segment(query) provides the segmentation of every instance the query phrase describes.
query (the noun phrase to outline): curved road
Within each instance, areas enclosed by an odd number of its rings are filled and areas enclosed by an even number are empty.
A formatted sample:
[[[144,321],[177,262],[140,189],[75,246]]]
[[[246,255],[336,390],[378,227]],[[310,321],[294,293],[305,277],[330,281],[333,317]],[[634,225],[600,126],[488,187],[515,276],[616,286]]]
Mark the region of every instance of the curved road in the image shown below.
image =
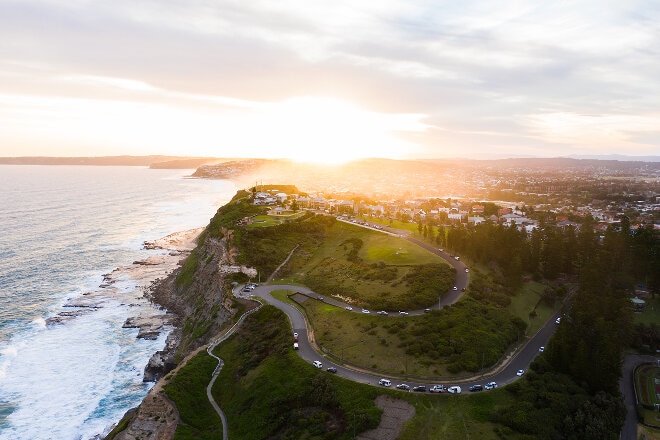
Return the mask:
[[[380,373],[371,372],[367,369],[336,363],[324,357],[318,352],[313,344],[314,337],[308,329],[307,322],[301,311],[294,306],[274,298],[270,293],[274,290],[291,290],[300,292],[310,297],[341,308],[345,308],[349,305],[333,298],[324,298],[306,287],[293,285],[260,285],[247,294],[259,297],[283,311],[289,318],[294,332],[299,334],[299,356],[309,362],[320,360],[324,369],[335,366],[338,375],[354,381],[367,384],[378,385],[378,380],[384,377]],[[492,374],[488,374],[469,380],[453,381],[463,387],[467,387],[477,384],[483,385],[488,382],[494,381],[499,385],[505,385],[512,382],[518,378],[516,372],[521,369],[526,370],[531,362],[539,353],[539,347],[546,345],[555,330],[555,319],[560,316],[558,311],[545,325],[522,346],[518,350],[513,357],[505,361],[503,365],[494,368]],[[440,308],[454,303],[460,299],[469,282],[469,273],[465,264],[445,252],[417,239],[387,231],[389,234],[397,235],[442,257],[456,270],[456,290],[452,289],[430,308]],[[412,387],[419,385],[432,385],[440,382],[427,381],[423,383],[407,380],[404,382]],[[408,311],[409,316],[423,314],[425,310]],[[405,380],[392,380],[393,386]],[[360,308],[353,308],[353,312],[362,313]],[[392,312],[389,317],[399,316],[397,312]],[[443,385],[452,385],[444,381]]]
[[[340,364],[322,356],[315,348],[312,343],[313,335],[308,329],[306,319],[298,308],[273,297],[270,293],[274,290],[294,290],[315,298],[319,296],[309,289],[301,286],[287,285],[268,285],[256,287],[252,294],[283,311],[289,318],[294,332],[299,334],[299,346],[298,355],[310,363],[316,360],[321,360],[324,369],[335,366],[338,375],[357,382],[374,385],[378,385],[379,379],[384,377],[379,373],[371,372],[367,369]],[[532,360],[539,354],[539,347],[546,345],[555,329],[554,320],[560,315],[558,313],[550,319],[546,325],[542,328],[501,368],[492,374],[482,376],[477,379],[458,381],[452,383],[442,382],[448,386],[458,383],[462,388],[477,384],[483,385],[488,382],[493,381],[500,385],[504,385],[512,382],[517,379],[516,372],[520,369],[527,369]],[[435,381],[429,381],[423,382],[392,379],[393,385],[404,382],[412,387],[418,385],[432,385],[441,382]],[[342,303],[333,299],[325,299],[323,302],[342,307]],[[414,311],[409,314],[422,313],[424,311]]]

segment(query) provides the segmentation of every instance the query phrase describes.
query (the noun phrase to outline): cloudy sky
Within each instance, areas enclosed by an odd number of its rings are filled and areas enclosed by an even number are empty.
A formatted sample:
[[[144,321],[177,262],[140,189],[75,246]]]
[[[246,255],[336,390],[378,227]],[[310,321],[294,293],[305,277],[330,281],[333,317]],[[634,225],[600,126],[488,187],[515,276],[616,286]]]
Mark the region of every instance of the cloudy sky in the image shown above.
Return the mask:
[[[226,157],[288,157],[326,161],[365,157],[436,158],[449,157],[485,158],[530,156],[551,157],[574,154],[660,155],[660,3],[652,0],[536,1],[304,0],[0,0],[0,156],[47,155],[74,156],[135,154],[157,154]]]

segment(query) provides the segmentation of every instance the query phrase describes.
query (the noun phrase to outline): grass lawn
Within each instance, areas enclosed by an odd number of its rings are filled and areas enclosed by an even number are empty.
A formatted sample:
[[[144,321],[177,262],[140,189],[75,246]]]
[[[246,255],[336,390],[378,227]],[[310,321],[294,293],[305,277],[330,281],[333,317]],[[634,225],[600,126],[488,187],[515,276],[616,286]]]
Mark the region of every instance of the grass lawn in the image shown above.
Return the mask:
[[[404,398],[415,407],[416,414],[406,425],[405,429],[397,440],[436,439],[477,439],[488,440],[502,439],[494,432],[498,425],[489,422],[489,417],[497,408],[512,403],[514,397],[502,390],[495,390],[477,394],[428,396],[430,395],[409,395]],[[508,432],[505,438],[514,440],[523,437],[512,432]]]
[[[252,218],[253,223],[247,226],[246,229],[251,229],[264,227],[268,227],[283,223],[286,220],[294,219],[300,217],[304,212],[298,212],[293,214],[273,215],[258,215]]]
[[[382,261],[388,264],[404,265],[409,264],[418,264],[439,263],[444,260],[438,256],[418,246],[403,239],[389,235],[380,233],[372,233],[363,238],[364,242],[364,246],[359,256],[367,262],[376,263]]]
[[[650,324],[655,323],[656,325],[660,324],[660,298],[653,299],[649,298],[646,305],[645,311],[641,312],[636,312],[633,314],[635,323],[643,323],[647,325]]]
[[[497,362],[515,339],[519,330],[514,326],[512,317],[504,310],[481,305],[473,300],[466,300],[454,306],[418,316],[379,316],[373,312],[366,314],[352,312],[318,301],[305,301],[302,305],[313,328],[316,342],[328,354],[341,362],[381,371],[391,376],[404,377],[408,375],[440,377],[467,376]]]
[[[524,284],[512,299],[508,309],[511,314],[518,317],[528,324],[526,335],[532,335],[537,332],[555,311],[556,309],[540,301],[542,292],[545,286],[536,282],[531,281]]]
[[[390,334],[381,324],[395,320],[414,320],[418,317],[385,317],[376,315],[374,311],[369,314],[354,313],[317,301],[306,301],[303,306],[314,328],[316,343],[337,358],[344,359],[346,363],[403,375],[406,371],[412,374],[430,374],[429,368],[421,365],[413,358],[405,355],[405,347],[399,347],[401,340],[396,335]],[[444,371],[440,370],[433,375],[443,375]]]
[[[403,239],[342,222],[338,222],[328,229],[327,237],[306,261],[295,269],[295,273],[286,281],[306,285],[321,294],[353,298],[355,305],[394,311],[428,307],[453,285],[454,277],[451,267],[444,259]],[[417,271],[421,266],[435,264],[438,268],[417,277]],[[427,281],[425,284],[411,282],[414,277]]]
[[[310,260],[308,267],[312,267],[327,258],[334,258],[343,259],[349,249],[345,243],[352,239],[360,239],[364,244],[357,255],[367,263],[377,263],[382,261],[388,264],[404,265],[411,264],[442,263],[443,259],[420,247],[404,239],[343,222],[337,222],[321,246]]]

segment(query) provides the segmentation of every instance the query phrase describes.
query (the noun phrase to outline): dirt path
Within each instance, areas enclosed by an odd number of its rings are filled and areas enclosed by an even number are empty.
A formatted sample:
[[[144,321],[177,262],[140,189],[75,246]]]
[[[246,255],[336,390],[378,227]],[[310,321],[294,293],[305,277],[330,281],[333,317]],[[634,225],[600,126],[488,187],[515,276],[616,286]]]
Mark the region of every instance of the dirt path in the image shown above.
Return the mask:
[[[399,435],[405,422],[411,419],[415,415],[415,410],[413,406],[404,401],[381,395],[376,398],[375,402],[377,406],[383,410],[383,412],[379,426],[372,430],[366,431],[356,437],[359,440],[395,440]]]

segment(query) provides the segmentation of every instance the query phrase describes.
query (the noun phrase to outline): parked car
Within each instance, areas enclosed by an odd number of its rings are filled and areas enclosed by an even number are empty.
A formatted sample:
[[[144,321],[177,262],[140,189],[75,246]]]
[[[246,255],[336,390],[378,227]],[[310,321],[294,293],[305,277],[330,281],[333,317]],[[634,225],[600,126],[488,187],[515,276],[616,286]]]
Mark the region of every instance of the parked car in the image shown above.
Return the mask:
[[[322,296],[318,296],[318,300],[323,301],[324,301],[324,297]]]
[[[416,392],[426,392],[426,386],[424,385],[420,385],[413,387],[413,389],[412,390]]]
[[[465,272],[468,273],[469,271],[469,269],[467,268],[465,268]]]
[[[437,385],[433,385],[429,390],[429,392],[434,393],[441,393],[446,391],[447,390],[446,386],[438,384]]]
[[[539,352],[544,352],[544,346],[540,346],[542,347],[539,347]]]
[[[489,382],[485,385],[485,389],[488,390],[494,389],[497,388],[497,383],[493,381],[494,382]]]
[[[432,310],[430,308],[426,308],[425,310],[424,308],[424,313],[428,313]]]
[[[316,360],[312,362],[315,367],[320,369],[324,367],[323,366],[321,362],[321,361]]]
[[[298,341],[298,336],[299,336],[297,332],[295,332],[293,333],[294,341]]]
[[[555,322],[556,324],[560,324],[561,320],[561,317],[557,317],[559,318],[556,318]]]
[[[453,257],[456,259],[454,260],[458,260],[456,261],[460,260],[460,257],[458,256]]]
[[[469,389],[470,392],[476,392],[481,391],[483,390],[483,386],[479,384],[476,384],[469,387]]]
[[[337,373],[337,368],[333,367],[328,367],[327,370],[330,373]]]
[[[447,390],[448,392],[454,394],[460,394],[462,391],[460,386],[451,386],[447,388]]]
[[[404,316],[409,314],[408,312],[404,311],[399,311],[399,315],[403,315]]]
[[[299,349],[299,345],[298,342],[294,342],[293,346],[294,350],[298,350]]]
[[[362,309],[362,313],[367,314],[371,313],[368,311],[370,310],[365,309]]]
[[[408,391],[410,390],[410,386],[404,383],[396,385],[396,388],[402,390]]]
[[[519,369],[516,373],[517,376],[522,376],[525,372],[525,370],[523,369]]]
[[[383,310],[377,312],[378,315],[387,316],[388,314],[389,313]]]
[[[381,378],[379,381],[379,385],[387,387],[391,386],[391,381],[389,379]]]
[[[459,290],[458,289],[457,286],[453,286],[452,290],[455,291]]]
[[[350,306],[346,306],[345,309],[349,311],[351,311],[354,309]]]

